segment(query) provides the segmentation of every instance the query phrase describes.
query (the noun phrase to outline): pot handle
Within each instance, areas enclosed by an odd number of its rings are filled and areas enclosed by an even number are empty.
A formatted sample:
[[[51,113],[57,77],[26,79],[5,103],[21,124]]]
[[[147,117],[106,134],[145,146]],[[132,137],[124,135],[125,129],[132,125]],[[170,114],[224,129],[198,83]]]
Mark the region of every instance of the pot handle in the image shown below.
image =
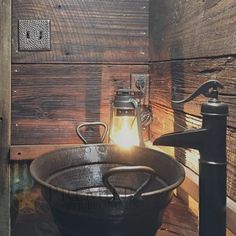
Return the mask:
[[[139,200],[141,199],[141,195],[145,189],[151,182],[155,177],[157,174],[155,170],[149,167],[145,166],[118,166],[120,167],[116,167],[112,168],[106,172],[103,176],[103,183],[110,191],[113,195],[113,200],[121,200],[119,195],[114,186],[110,183],[109,178],[111,176],[117,173],[128,172],[144,172],[149,174],[149,176],[145,182],[137,189],[133,196],[133,199],[137,199]]]
[[[85,144],[88,144],[88,142],[83,136],[80,131],[81,128],[87,126],[102,126],[104,127],[104,131],[101,138],[101,142],[102,144],[104,140],[108,131],[108,128],[106,124],[102,122],[87,122],[83,123],[77,126],[77,129],[76,127],[77,134]]]

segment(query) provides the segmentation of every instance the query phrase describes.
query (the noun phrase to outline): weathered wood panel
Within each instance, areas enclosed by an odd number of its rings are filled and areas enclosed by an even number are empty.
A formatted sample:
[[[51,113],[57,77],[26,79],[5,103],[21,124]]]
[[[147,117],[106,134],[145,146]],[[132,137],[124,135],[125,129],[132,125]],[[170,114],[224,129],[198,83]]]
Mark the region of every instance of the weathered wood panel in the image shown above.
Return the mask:
[[[150,0],[150,24],[149,33],[150,37],[149,46],[149,57],[152,64],[150,67],[150,98],[154,114],[154,121],[151,126],[150,135],[152,140],[162,134],[175,131],[179,131],[190,128],[197,128],[201,126],[200,104],[208,99],[202,96],[187,104],[173,105],[170,100],[181,100],[189,95],[201,84],[210,79],[217,79],[224,85],[224,89],[220,93],[220,98],[230,106],[230,115],[228,119],[227,139],[228,175],[228,194],[235,202],[236,198],[236,169],[235,160],[236,147],[235,143],[236,121],[236,64],[235,62],[236,42],[235,34],[236,30],[236,2],[233,0],[216,0],[196,1],[174,0],[161,1],[159,0]],[[173,150],[177,159],[198,173],[198,152],[191,149],[185,149],[177,148]],[[192,191],[187,189],[189,195]]]
[[[209,79],[217,79],[224,85],[224,89],[220,90],[221,100],[229,104],[230,108],[230,114],[228,118],[228,125],[232,127],[236,128],[236,58],[232,56],[215,59],[183,60],[176,60],[152,64],[150,68],[150,101],[156,103],[169,107],[173,107],[171,100],[181,100],[189,95],[196,90],[196,88]],[[200,105],[203,101],[207,101],[207,98],[201,96],[186,104],[174,105],[174,109],[198,116],[200,116]]]
[[[10,159],[15,161],[19,161],[19,160],[23,161],[32,160],[40,156],[49,152],[50,152],[61,149],[68,148],[78,147],[78,144],[62,144],[56,145],[57,144],[53,145],[12,145],[10,151]]]
[[[181,185],[177,190],[176,192],[177,196],[181,198],[189,207],[194,213],[196,215],[200,214],[199,213],[198,207],[199,195],[199,190],[198,186],[199,180],[198,175],[194,173],[190,170],[187,168],[185,168],[185,172],[186,176],[184,181]],[[226,235],[229,236],[235,236],[236,230],[235,220],[236,218],[236,202],[232,200],[229,198],[227,198],[226,218],[227,226]]]
[[[134,63],[139,64],[144,62],[148,62],[148,20],[149,13],[148,0],[90,0],[83,1],[65,0],[51,0],[47,1],[41,0],[37,1],[27,0],[13,0],[13,15],[12,30],[13,34],[12,61],[15,63],[86,63],[94,62],[99,63]],[[37,52],[28,52],[18,51],[18,19],[47,19],[51,20],[51,51]]]
[[[12,144],[68,144],[81,143],[76,133],[76,126],[86,121],[102,121],[108,124],[110,115],[110,103],[116,89],[124,87],[129,87],[131,73],[147,73],[148,66],[118,65],[114,66],[110,65],[41,65],[34,64],[28,65],[20,64],[13,66],[12,91]]]
[[[5,0],[1,0],[0,3],[0,67],[0,236],[10,236],[10,199],[9,176],[9,157],[10,135],[10,99],[11,59],[11,1]]]
[[[161,106],[163,105],[154,104],[152,103],[154,118],[153,122],[151,126],[150,135],[151,141],[163,134],[176,131],[182,131],[186,129],[199,128],[201,127],[201,120],[200,118],[169,108]],[[235,159],[236,151],[236,147],[235,143],[236,137],[236,129],[228,128],[227,133],[227,162],[228,160],[227,170],[228,175],[227,182],[227,189],[229,197],[236,201],[236,157]],[[179,148],[175,148],[175,157],[182,163],[193,170],[198,174],[198,164],[199,154],[197,150]]]
[[[236,4],[235,0],[213,0],[197,1],[175,0],[150,0],[150,61],[159,61],[171,59],[194,58],[227,55],[236,53],[236,39],[235,35],[236,29]]]

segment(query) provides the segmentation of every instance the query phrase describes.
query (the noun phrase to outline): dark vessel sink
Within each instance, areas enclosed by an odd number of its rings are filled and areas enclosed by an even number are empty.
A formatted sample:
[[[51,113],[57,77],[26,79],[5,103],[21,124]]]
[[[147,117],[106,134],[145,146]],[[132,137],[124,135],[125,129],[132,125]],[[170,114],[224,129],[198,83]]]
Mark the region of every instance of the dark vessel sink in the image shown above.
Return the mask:
[[[52,152],[42,156],[32,162],[30,169],[33,177],[41,186],[43,196],[49,204],[55,221],[63,235],[78,236],[78,235],[89,236],[93,235],[114,236],[154,236],[161,223],[163,211],[171,199],[174,189],[180,185],[184,179],[184,169],[177,161],[163,153],[143,147],[134,147],[130,149],[123,149],[115,145],[94,144],[92,145],[84,145],[76,148],[64,149]]]

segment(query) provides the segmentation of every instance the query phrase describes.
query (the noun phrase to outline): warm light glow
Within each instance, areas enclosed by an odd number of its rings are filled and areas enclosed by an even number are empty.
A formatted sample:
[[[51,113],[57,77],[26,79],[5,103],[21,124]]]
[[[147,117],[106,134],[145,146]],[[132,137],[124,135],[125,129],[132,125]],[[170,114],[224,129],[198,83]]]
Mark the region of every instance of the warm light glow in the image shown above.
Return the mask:
[[[111,130],[111,139],[112,143],[122,146],[124,148],[129,148],[133,146],[134,145],[139,145],[139,140],[138,129],[137,125],[136,118],[132,116],[124,116],[120,117],[115,117],[113,121],[113,126]]]

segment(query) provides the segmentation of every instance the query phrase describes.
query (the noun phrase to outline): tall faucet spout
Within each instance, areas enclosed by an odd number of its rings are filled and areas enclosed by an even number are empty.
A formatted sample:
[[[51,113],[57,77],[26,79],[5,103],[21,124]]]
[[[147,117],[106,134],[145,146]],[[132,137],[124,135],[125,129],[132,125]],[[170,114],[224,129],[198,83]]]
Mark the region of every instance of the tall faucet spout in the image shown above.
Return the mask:
[[[191,130],[167,134],[160,137],[154,141],[153,145],[160,145],[198,149],[200,153],[199,164],[199,236],[226,236],[226,230],[226,169],[227,162],[226,151],[226,135],[227,127],[228,105],[222,102],[218,98],[218,89],[223,87],[217,80],[210,80],[201,85],[195,92],[186,99],[179,101],[173,101],[173,103],[184,103],[191,100],[201,94],[205,95],[209,100],[201,105],[202,123],[202,128],[195,130]]]
[[[154,145],[169,146],[177,147],[190,148],[196,149],[200,150],[203,145],[204,141],[205,140],[207,135],[206,136],[207,129],[205,129],[201,128],[201,129],[188,130],[180,132],[176,132],[163,135],[156,139],[153,143]]]

